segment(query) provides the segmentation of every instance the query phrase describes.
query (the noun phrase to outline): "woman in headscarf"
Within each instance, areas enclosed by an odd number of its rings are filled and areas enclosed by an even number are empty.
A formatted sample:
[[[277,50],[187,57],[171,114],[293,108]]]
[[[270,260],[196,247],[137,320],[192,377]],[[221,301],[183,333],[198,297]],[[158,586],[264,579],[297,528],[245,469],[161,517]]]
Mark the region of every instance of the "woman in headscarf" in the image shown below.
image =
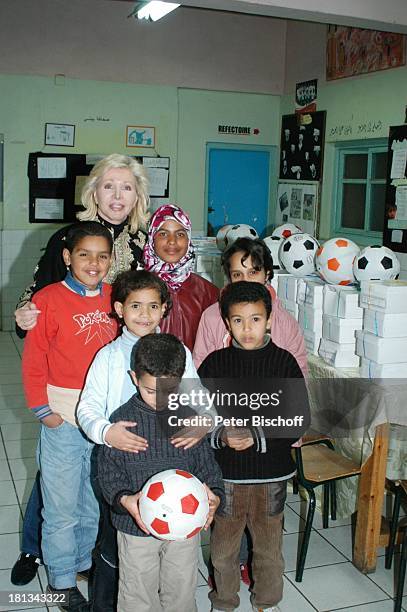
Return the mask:
[[[147,240],[144,248],[143,259],[145,269],[155,273],[166,282],[170,290],[173,305],[168,317],[162,321],[161,331],[174,334],[192,351],[196,334],[202,312],[209,306],[217,301],[219,294],[218,288],[208,281],[193,272],[195,256],[194,247],[191,240],[191,223],[187,214],[179,207],[173,204],[167,204],[160,207],[153,215],[150,221]]]

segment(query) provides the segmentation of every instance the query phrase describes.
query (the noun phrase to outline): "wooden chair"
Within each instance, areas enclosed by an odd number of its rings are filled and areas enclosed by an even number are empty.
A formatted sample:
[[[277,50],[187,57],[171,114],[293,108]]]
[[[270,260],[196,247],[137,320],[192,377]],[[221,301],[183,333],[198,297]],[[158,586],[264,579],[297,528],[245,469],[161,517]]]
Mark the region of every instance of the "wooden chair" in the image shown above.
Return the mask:
[[[399,516],[402,498],[404,495],[407,501],[407,480],[395,482],[396,487],[394,504],[391,522],[390,525],[390,534],[389,545],[386,551],[385,562],[385,568],[390,569],[392,564],[398,529]],[[407,523],[402,528],[403,533],[402,540],[402,545],[399,569],[399,573],[394,608],[394,612],[400,612],[401,610],[404,584],[406,572],[407,560]]]
[[[319,433],[314,430],[310,429],[301,439],[301,445],[311,444],[333,442],[329,436]],[[297,476],[295,474],[292,479],[293,494],[299,494],[299,492]],[[336,504],[336,493],[337,492],[333,491],[334,498]],[[333,446],[330,447],[333,448]]]
[[[316,501],[314,489],[319,486],[323,486],[323,528],[328,527],[329,511],[329,500],[331,496],[331,519],[336,520],[336,498],[334,487],[337,480],[359,475],[361,471],[360,465],[335,452],[331,440],[319,440],[309,442],[301,447],[293,448],[297,466],[297,477],[299,485],[305,488],[309,496],[309,500],[305,528],[297,563],[295,580],[301,583],[303,574],[316,505]]]

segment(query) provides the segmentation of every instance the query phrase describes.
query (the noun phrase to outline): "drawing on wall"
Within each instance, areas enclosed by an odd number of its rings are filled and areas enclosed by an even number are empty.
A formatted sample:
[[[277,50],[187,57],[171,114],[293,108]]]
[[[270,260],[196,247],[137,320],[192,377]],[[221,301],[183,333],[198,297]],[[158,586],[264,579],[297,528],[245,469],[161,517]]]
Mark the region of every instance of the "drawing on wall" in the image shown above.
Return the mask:
[[[320,181],[322,174],[322,166],[324,143],[325,122],[326,114],[325,110],[312,113],[304,114],[283,115],[282,120],[280,151],[281,150],[279,178],[285,180]]]
[[[147,148],[145,147],[155,148],[155,128],[151,126],[127,126],[126,131],[126,146],[128,147]]]
[[[44,145],[65,146],[74,147],[75,133],[75,125],[67,124],[45,123],[45,136]]]
[[[393,68],[405,65],[405,43],[403,34],[341,26],[330,25],[328,29],[327,42],[327,60],[326,77],[328,81],[386,69]]]

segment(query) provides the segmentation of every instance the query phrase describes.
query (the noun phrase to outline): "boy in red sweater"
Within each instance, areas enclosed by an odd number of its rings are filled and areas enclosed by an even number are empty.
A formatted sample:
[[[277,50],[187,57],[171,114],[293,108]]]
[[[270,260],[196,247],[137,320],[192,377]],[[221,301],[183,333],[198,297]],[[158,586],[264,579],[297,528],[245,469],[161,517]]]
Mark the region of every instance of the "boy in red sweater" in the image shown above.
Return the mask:
[[[87,371],[97,351],[116,337],[117,325],[109,316],[111,308],[111,287],[101,282],[109,270],[113,243],[110,231],[98,222],[81,222],[72,227],[67,234],[63,257],[68,270],[64,281],[47,286],[36,294],[36,304],[41,313],[36,327],[28,332],[25,342],[22,364],[23,381],[27,404],[42,423],[37,455],[41,474],[41,488],[43,499],[42,552],[48,575],[48,591],[61,610],[72,612],[85,612],[89,605],[76,587],[76,573],[89,569],[98,526],[98,505],[90,485],[90,456],[93,446],[76,427],[75,410]]]

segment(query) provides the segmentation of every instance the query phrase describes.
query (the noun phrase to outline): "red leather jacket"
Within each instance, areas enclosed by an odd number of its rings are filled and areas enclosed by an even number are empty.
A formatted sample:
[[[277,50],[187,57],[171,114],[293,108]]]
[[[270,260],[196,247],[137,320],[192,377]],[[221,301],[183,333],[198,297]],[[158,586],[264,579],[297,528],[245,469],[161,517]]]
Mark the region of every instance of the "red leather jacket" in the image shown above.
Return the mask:
[[[178,291],[174,291],[170,290],[173,304],[168,316],[160,321],[160,328],[162,332],[171,333],[176,336],[192,351],[194,346],[196,334],[202,313],[209,306],[217,301],[219,296],[219,289],[211,283],[197,274],[192,273],[189,277],[182,285]]]

